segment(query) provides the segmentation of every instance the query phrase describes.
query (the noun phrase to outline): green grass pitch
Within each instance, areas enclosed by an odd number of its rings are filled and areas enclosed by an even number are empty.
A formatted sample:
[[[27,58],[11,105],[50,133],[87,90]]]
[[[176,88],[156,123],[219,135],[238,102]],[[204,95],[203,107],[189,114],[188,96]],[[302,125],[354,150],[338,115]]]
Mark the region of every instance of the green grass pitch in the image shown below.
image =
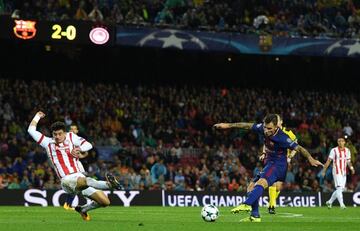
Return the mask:
[[[247,216],[246,214],[240,214],[234,215],[230,213],[230,208],[220,207],[220,215],[217,221],[209,223],[202,220],[200,216],[201,207],[193,207],[111,207],[98,209],[90,212],[92,220],[88,222],[83,221],[77,213],[73,211],[66,211],[61,207],[22,207],[0,206],[0,230],[42,231],[71,230],[82,231],[121,230],[126,231],[130,230],[173,231],[184,230],[188,231],[195,230],[217,231],[248,230],[260,230],[264,231],[273,230],[281,231],[282,230],[315,230],[319,231],[324,230],[336,230],[341,231],[360,230],[360,208],[349,207],[345,210],[340,210],[339,207],[334,207],[330,210],[324,207],[308,208],[294,208],[290,207],[282,208],[277,208],[277,215],[268,215],[266,208],[261,208],[262,219],[262,223],[238,223],[239,220]]]

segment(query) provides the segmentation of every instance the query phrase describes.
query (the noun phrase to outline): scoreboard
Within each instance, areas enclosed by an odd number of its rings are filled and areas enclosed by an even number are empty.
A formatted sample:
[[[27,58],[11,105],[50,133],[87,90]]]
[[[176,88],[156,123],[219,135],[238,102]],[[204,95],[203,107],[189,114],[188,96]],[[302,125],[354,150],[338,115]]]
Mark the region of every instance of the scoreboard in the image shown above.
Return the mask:
[[[89,21],[80,21],[76,20],[58,21],[58,22],[38,20],[20,19],[15,19],[8,16],[0,16],[0,38],[5,39],[29,41],[33,41],[57,43],[85,44],[102,45],[114,45],[115,41],[115,26],[113,25],[100,24]]]

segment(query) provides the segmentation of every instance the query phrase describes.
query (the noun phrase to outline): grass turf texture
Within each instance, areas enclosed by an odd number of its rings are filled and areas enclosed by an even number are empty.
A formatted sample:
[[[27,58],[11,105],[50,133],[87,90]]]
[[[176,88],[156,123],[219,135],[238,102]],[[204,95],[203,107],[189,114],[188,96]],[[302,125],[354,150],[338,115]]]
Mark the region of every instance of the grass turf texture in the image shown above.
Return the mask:
[[[261,208],[262,223],[238,223],[240,219],[249,215],[245,214],[238,214],[234,215],[230,213],[230,208],[219,207],[220,215],[216,222],[204,222],[200,215],[201,208],[197,207],[116,207],[101,208],[90,212],[92,220],[88,222],[83,221],[78,213],[71,211],[66,211],[61,207],[32,207],[0,206],[0,230],[8,230],[53,231],[58,230],[95,231],[104,230],[108,231],[113,230],[136,230],[173,231],[184,230],[188,231],[193,230],[219,231],[242,230],[275,230],[279,231],[284,230],[315,230],[319,231],[324,230],[360,230],[360,208],[349,207],[345,210],[340,210],[339,207],[334,207],[330,210],[325,207],[309,208],[276,208],[277,215],[269,215],[266,208]]]

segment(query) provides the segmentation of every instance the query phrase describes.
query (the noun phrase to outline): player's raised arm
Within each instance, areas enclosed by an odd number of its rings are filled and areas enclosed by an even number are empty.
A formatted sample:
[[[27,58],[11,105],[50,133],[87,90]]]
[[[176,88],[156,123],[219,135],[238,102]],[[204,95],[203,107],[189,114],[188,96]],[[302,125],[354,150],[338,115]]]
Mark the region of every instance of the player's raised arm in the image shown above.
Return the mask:
[[[299,152],[305,157],[306,157],[312,166],[324,166],[321,162],[313,158],[309,152],[303,147],[299,145],[296,145],[298,146],[294,149]]]
[[[214,128],[219,129],[225,129],[234,128],[249,129],[247,130],[251,129],[254,124],[255,123],[239,122],[237,123],[218,123],[213,125]]]
[[[45,136],[41,133],[36,130],[37,125],[40,119],[45,117],[45,114],[42,112],[40,111],[36,113],[36,114],[32,120],[28,128],[28,132],[37,143],[41,145],[43,141]]]

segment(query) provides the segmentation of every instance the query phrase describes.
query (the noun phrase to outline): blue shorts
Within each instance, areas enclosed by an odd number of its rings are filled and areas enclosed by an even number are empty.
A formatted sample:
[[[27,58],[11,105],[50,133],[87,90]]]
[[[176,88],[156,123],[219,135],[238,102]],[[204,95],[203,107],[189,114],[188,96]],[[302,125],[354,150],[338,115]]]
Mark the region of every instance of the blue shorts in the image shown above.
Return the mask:
[[[268,161],[264,168],[261,172],[257,174],[253,180],[253,182],[257,182],[260,178],[262,178],[266,179],[269,186],[278,181],[280,181],[284,182],[286,177],[287,167],[287,163],[276,163],[273,161]]]

